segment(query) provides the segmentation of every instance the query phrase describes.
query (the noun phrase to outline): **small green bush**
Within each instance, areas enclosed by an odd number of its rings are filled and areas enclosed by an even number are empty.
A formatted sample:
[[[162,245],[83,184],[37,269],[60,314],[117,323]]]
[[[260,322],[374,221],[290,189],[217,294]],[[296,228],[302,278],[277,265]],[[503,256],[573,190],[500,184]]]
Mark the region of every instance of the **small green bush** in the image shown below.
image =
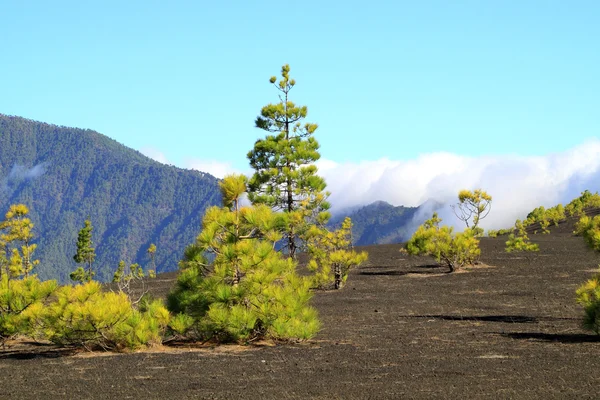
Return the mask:
[[[590,217],[584,215],[578,222],[575,227],[575,234],[582,236],[590,248],[595,250],[600,251],[600,216]]]
[[[412,255],[429,255],[434,257],[438,262],[442,262],[449,267],[451,272],[459,269],[466,265],[473,264],[480,255],[479,242],[472,229],[467,229],[461,233],[454,234],[452,227],[445,226],[439,227],[441,220],[435,212],[431,218],[418,228],[406,245],[406,251]]]
[[[54,343],[61,345],[71,345],[89,348],[100,348],[112,350],[135,349],[146,346],[161,343],[163,334],[169,321],[169,313],[159,300],[145,304],[144,311],[135,309],[125,293],[104,292],[99,282],[91,281],[84,284],[74,286],[66,285],[57,290],[55,300],[46,308],[43,323],[45,336]]]
[[[565,211],[567,215],[572,216],[584,216],[586,208],[596,207],[600,207],[600,196],[597,192],[593,193],[587,190],[583,191],[580,197],[574,199],[565,207]]]
[[[584,307],[584,312],[583,327],[593,331],[597,334],[600,334],[600,273],[598,273],[576,290],[576,294],[577,302]]]
[[[510,234],[508,240],[506,243],[505,252],[524,251],[530,251],[532,252],[539,251],[539,246],[536,244],[531,242],[529,238],[525,229],[525,225],[521,220],[517,220],[515,224],[515,229],[517,230],[517,234]]]
[[[368,256],[366,252],[357,252],[351,249],[352,244],[351,241],[352,223],[350,218],[346,218],[343,222],[341,228],[333,232],[315,225],[311,226],[306,234],[307,240],[307,252],[311,257],[308,264],[308,269],[314,272],[313,279],[313,287],[322,288],[327,288],[332,287],[336,289],[342,288],[347,279],[349,271],[367,260]]]

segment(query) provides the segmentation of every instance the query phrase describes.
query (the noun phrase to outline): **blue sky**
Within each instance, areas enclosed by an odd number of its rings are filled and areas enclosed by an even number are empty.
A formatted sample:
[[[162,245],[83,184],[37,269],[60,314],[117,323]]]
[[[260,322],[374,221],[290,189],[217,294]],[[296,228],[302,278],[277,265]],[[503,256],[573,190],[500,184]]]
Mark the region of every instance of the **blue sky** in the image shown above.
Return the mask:
[[[278,75],[282,64],[289,63],[297,83],[290,99],[309,108],[308,121],[320,124],[316,134],[325,162],[319,165],[332,190],[334,206],[354,206],[381,199],[399,205],[417,205],[431,197],[454,195],[459,188],[488,187],[495,199],[497,216],[514,218],[538,205],[570,200],[581,188],[600,189],[600,26],[600,1],[315,1],[298,2],[228,1],[218,2],[180,1],[53,1],[5,1],[1,8],[0,41],[2,47],[0,112],[62,125],[93,129],[165,162],[221,174],[227,170],[248,170],[246,154],[263,132],[253,127],[261,106],[277,100],[277,92],[268,82],[269,76]]]
[[[540,155],[564,150],[600,133],[600,44],[600,3],[552,1],[404,1],[338,2],[306,1],[289,4],[257,1],[195,2],[120,1],[86,2],[7,2],[3,5],[0,32],[3,54],[0,70],[3,79],[0,112],[53,123],[94,129],[136,149],[151,147],[161,151],[171,163],[182,166],[187,159],[215,160],[246,169],[245,154],[262,133],[252,126],[262,105],[278,100],[267,79],[288,62],[298,83],[291,100],[309,106],[309,120],[321,125],[315,136],[321,142],[323,158],[341,162],[387,158],[408,160],[426,152],[445,151],[463,155],[500,154]]]

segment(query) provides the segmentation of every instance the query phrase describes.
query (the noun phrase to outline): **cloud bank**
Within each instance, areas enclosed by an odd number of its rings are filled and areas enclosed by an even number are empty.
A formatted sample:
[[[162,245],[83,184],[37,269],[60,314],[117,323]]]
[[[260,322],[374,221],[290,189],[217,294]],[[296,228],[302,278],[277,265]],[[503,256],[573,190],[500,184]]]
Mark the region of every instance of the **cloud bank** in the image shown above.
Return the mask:
[[[319,160],[318,165],[320,174],[326,178],[334,212],[371,203],[378,200],[384,200],[394,205],[417,206],[428,200],[434,200],[446,204],[457,203],[457,194],[460,189],[484,188],[493,198],[492,212],[481,224],[486,230],[511,226],[517,218],[524,218],[529,211],[540,205],[548,207],[560,203],[567,203],[585,189],[600,191],[600,139],[595,138],[564,152],[541,156],[526,157],[513,155],[469,157],[448,153],[423,154],[412,160],[403,161],[384,159],[354,163],[338,163],[328,160]],[[446,207],[441,213],[449,225],[458,222],[449,220],[452,212]]]

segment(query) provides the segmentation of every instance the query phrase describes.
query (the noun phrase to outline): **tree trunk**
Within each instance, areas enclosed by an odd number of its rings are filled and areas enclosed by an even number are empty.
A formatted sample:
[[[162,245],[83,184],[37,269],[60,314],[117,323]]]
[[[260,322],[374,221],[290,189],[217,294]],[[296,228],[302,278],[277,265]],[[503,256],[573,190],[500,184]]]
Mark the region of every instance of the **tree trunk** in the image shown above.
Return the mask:
[[[334,268],[334,287],[336,290],[342,288],[343,284],[341,269],[341,265],[335,263]]]

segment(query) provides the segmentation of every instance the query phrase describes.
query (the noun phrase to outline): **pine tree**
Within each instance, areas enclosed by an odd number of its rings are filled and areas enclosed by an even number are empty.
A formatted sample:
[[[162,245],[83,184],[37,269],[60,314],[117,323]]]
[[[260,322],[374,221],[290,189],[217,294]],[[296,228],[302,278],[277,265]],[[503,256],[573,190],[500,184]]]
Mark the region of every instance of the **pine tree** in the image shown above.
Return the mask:
[[[34,225],[27,216],[29,212],[27,206],[20,204],[10,205],[5,217],[4,221],[0,222],[0,261],[3,265],[0,269],[0,274],[6,274],[12,277],[28,276],[34,267],[39,264],[39,260],[34,260],[32,255],[38,245],[31,243],[33,236],[32,230]]]
[[[227,176],[221,183],[224,207],[211,207],[204,216],[202,230],[194,244],[187,249],[176,288],[169,297],[169,307],[173,313],[183,313],[173,319],[172,329],[181,334],[192,331],[202,339],[215,338],[222,341],[252,340],[264,337],[280,339],[297,338],[308,338],[315,334],[319,327],[316,311],[307,304],[312,296],[310,289],[310,281],[295,274],[296,262],[290,258],[285,258],[274,247],[282,238],[281,230],[287,225],[287,214],[274,212],[271,208],[263,204],[242,207],[239,200],[246,190],[246,179],[243,175]]]
[[[56,281],[50,281],[40,282],[34,274],[30,275],[31,271],[40,262],[33,259],[33,253],[36,248],[36,244],[30,244],[33,237],[33,224],[27,216],[29,212],[28,208],[22,204],[10,205],[4,220],[0,222],[0,342],[4,343],[4,341],[18,334],[33,334],[33,321],[37,320],[42,313],[43,303],[56,289],[57,285]]]
[[[307,115],[307,107],[297,105],[288,99],[290,92],[297,82],[289,77],[290,65],[283,65],[281,72],[282,79],[277,83],[275,75],[269,80],[280,92],[280,103],[264,105],[255,122],[256,127],[269,132],[266,138],[257,140],[253,148],[248,154],[250,165],[255,171],[248,185],[249,198],[253,204],[264,204],[277,210],[281,210],[290,214],[290,222],[286,236],[286,246],[288,254],[294,258],[298,245],[298,239],[307,228],[305,223],[308,219],[314,223],[326,223],[329,218],[327,197],[328,193],[324,192],[326,185],[324,179],[317,175],[317,167],[313,164],[320,158],[319,145],[313,135],[318,126],[313,123],[303,122]]]
[[[77,249],[76,253],[73,257],[76,263],[85,265],[87,269],[80,266],[79,268],[70,274],[71,279],[75,281],[84,282],[90,281],[94,275],[92,268],[92,264],[96,256],[92,241],[92,233],[93,227],[90,220],[88,218],[84,223],[84,227],[79,231],[77,243]]]

